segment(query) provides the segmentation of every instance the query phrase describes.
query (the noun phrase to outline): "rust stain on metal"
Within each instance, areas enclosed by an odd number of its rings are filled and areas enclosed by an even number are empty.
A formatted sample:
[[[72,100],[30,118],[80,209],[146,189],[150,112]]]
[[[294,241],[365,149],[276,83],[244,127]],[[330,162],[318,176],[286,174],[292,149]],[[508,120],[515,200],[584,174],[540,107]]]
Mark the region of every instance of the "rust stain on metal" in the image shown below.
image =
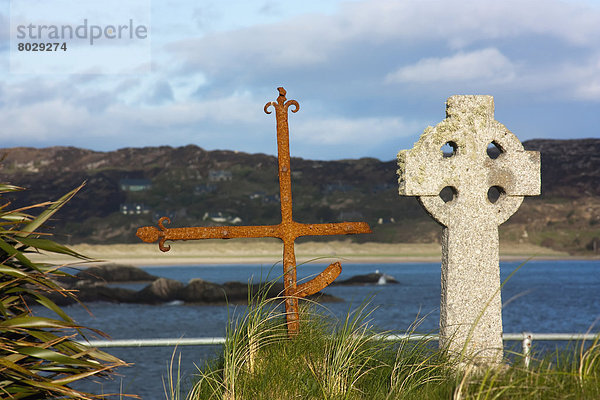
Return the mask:
[[[321,273],[311,280],[302,284],[297,285],[296,263],[294,245],[295,239],[302,236],[340,235],[345,234],[371,233],[370,227],[365,222],[351,222],[316,224],[305,224],[294,221],[292,217],[292,202],[288,115],[288,107],[293,106],[292,112],[296,113],[299,109],[298,101],[292,100],[286,100],[286,90],[280,86],[277,102],[268,102],[263,109],[268,115],[270,106],[275,109],[277,126],[278,162],[280,193],[281,223],[276,225],[250,226],[206,227],[166,228],[163,223],[171,223],[167,217],[162,217],[158,223],[158,227],[142,227],[138,229],[137,236],[145,242],[152,243],[158,241],[160,250],[164,252],[169,250],[171,246],[165,246],[165,241],[184,240],[250,238],[270,237],[277,238],[283,241],[283,259],[286,314],[288,333],[291,337],[299,331],[298,310],[298,299],[316,293],[326,287],[338,277],[341,272],[341,264],[337,262],[331,264]]]

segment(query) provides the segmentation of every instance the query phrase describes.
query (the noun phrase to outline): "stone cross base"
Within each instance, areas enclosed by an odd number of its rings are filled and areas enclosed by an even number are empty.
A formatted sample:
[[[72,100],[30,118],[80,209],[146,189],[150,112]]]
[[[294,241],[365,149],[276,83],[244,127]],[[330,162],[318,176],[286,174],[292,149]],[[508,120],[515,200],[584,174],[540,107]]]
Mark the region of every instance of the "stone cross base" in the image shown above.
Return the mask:
[[[478,363],[501,363],[503,352],[500,282],[497,247],[499,242],[497,229],[490,230],[481,227],[459,231],[453,231],[443,227],[442,236],[442,255],[440,325],[440,347],[449,351],[452,356],[456,356],[465,360],[476,359]],[[469,267],[474,265],[477,269],[476,273]],[[467,249],[462,244],[466,244],[471,248]]]

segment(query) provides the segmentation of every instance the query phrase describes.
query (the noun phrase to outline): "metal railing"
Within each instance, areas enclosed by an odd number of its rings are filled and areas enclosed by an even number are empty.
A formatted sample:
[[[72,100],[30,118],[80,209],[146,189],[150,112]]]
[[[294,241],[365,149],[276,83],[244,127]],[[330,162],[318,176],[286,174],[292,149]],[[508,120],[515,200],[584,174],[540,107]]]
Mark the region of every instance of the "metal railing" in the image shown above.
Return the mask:
[[[219,345],[225,343],[225,338],[221,337],[208,337],[206,338],[171,338],[139,339],[102,340],[92,340],[85,342],[78,342],[84,345],[97,348],[130,347],[163,347],[186,346],[202,346]]]
[[[99,348],[122,347],[163,347],[186,346],[203,346],[220,345],[225,343],[225,338],[221,337],[207,337],[203,338],[177,338],[135,339],[109,340],[94,340],[80,343],[87,346]],[[587,333],[583,334],[579,333],[538,333],[524,332],[522,333],[507,333],[503,334],[503,341],[521,341],[522,345],[522,351],[525,366],[528,367],[531,359],[531,348],[534,340],[541,341],[579,341],[594,340],[598,338],[599,334]],[[404,340],[417,341],[427,339],[438,340],[438,335],[408,334],[393,334],[380,337],[389,340]]]
[[[594,340],[598,339],[599,334],[585,333],[586,334],[568,333],[538,333],[524,332],[520,334],[511,333],[502,335],[505,341],[522,341],[522,355],[523,353],[525,367],[528,368],[531,360],[531,349],[533,340],[546,341],[579,341]]]

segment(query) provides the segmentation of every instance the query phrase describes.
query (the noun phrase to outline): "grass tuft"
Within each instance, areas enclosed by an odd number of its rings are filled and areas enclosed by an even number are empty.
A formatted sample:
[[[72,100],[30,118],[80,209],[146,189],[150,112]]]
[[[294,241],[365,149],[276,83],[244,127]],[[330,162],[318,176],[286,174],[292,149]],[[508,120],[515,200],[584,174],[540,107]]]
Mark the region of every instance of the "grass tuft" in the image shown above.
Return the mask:
[[[372,312],[366,302],[339,321],[323,312],[323,307],[307,301],[300,303],[300,333],[292,339],[288,338],[282,298],[266,299],[267,286],[261,293],[255,294],[243,316],[230,320],[222,355],[198,369],[193,386],[185,398],[189,400],[210,399],[228,400],[259,399],[271,400],[286,399],[329,399],[333,400],[376,399],[542,399],[600,399],[600,338],[590,343],[581,342],[553,352],[533,353],[530,367],[526,368],[519,353],[510,354],[503,364],[484,367],[463,362],[459,369],[456,357],[451,357],[446,349],[439,349],[438,344],[432,337],[419,335],[419,340],[386,340],[394,332],[378,333],[372,328],[369,318]],[[167,399],[180,399],[178,375],[169,379]],[[420,321],[416,321],[408,330],[408,336],[416,334]]]

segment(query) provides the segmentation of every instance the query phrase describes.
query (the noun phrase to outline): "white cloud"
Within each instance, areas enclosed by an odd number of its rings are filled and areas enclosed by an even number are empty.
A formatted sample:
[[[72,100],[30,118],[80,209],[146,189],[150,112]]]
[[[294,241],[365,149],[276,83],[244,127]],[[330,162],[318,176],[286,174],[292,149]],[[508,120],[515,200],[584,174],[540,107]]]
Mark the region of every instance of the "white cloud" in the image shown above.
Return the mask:
[[[9,18],[0,11],[0,48],[1,50],[4,45],[4,44],[9,42],[10,37],[9,35],[10,27],[10,23]]]
[[[175,103],[160,107],[152,107],[144,109],[138,111],[134,108],[115,111],[121,117],[126,118],[129,113],[137,114],[136,118],[142,118],[144,125],[166,128],[204,123],[209,124],[236,124],[242,125],[255,123],[261,115],[261,110],[251,96],[247,93],[234,93],[226,97],[214,98],[202,101],[186,101]]]
[[[207,148],[235,148],[239,150],[273,152],[274,120],[262,114],[262,105],[276,98],[275,88],[282,84],[307,113],[290,119],[290,130],[300,150],[294,154],[306,156],[322,150],[322,158],[385,154],[397,139],[420,133],[426,124],[443,119],[443,100],[454,92],[472,91],[489,93],[511,105],[517,99],[539,109],[546,108],[553,117],[531,125],[544,125],[548,135],[560,136],[565,129],[558,122],[575,118],[551,110],[574,100],[593,105],[600,100],[600,7],[596,4],[561,0],[450,1],[402,0],[333,1],[320,9],[320,0],[312,0],[305,10],[299,2],[293,12],[286,5],[270,11],[249,3],[242,9],[226,12],[231,3],[212,0],[203,16],[211,27],[198,27],[194,10],[203,5],[185,0],[173,0],[153,6],[153,72],[123,76],[18,76],[8,74],[0,84],[0,119],[2,146],[24,143],[83,143],[82,136],[99,139],[104,149],[127,145],[184,144],[191,142]],[[531,121],[532,116],[515,106],[513,120]]]
[[[158,106],[148,105],[142,107],[124,104],[113,104],[101,110],[93,110],[83,104],[65,99],[53,99],[11,107],[0,114],[0,124],[3,128],[3,146],[14,146],[18,142],[33,145],[67,144],[86,147],[85,143],[95,144],[91,148],[103,150],[122,147],[167,144],[175,146],[193,143],[208,149],[221,148],[275,154],[276,148],[275,115],[265,115],[262,108],[266,101],[257,99],[247,92],[237,92],[224,97],[193,101],[172,102]],[[346,117],[340,116],[322,117],[306,114],[290,117],[292,155],[311,158],[348,158],[369,155],[368,150],[386,148],[386,144],[418,133],[425,124],[421,122],[407,121],[400,117]],[[395,150],[385,155],[385,159],[393,157]]]
[[[511,81],[515,75],[515,68],[511,61],[495,48],[487,48],[480,50],[466,53],[461,51],[449,57],[441,58],[426,58],[419,61],[415,64],[403,67],[387,75],[385,79],[386,83],[414,83],[443,82],[461,82],[466,81],[471,82],[484,81],[490,83],[505,83]]]
[[[150,104],[160,104],[173,101],[174,97],[173,89],[170,84],[167,80],[160,80],[154,84],[153,88],[150,92],[148,97],[146,98],[146,102]]]
[[[298,141],[310,144],[329,146],[333,145],[356,146],[363,146],[372,147],[391,138],[405,137],[412,135],[424,126],[423,122],[408,122],[399,117],[377,117],[357,118],[332,117],[328,118],[308,118],[293,126],[293,135]]]
[[[93,116],[83,107],[75,107],[60,100],[56,99],[46,102],[39,102],[21,107],[4,110],[0,115],[0,126],[3,126],[3,139],[9,142],[17,138],[23,142],[27,142],[34,146],[38,141],[53,139],[60,140],[75,135],[85,135],[88,131],[92,130],[106,129],[98,125]]]
[[[586,63],[575,65],[571,65],[565,68],[561,75],[562,76],[567,76],[573,80],[573,94],[575,99],[586,100],[600,101],[600,51],[597,56],[592,58]]]
[[[567,61],[577,63],[588,53],[600,50],[600,7],[579,2],[554,0],[456,1],[435,2],[419,0],[392,1],[372,0],[341,3],[339,13],[298,15],[274,22],[256,25],[194,38],[186,38],[168,45],[167,51],[174,53],[184,66],[184,73],[200,73],[207,77],[207,87],[262,87],[273,82],[301,82],[301,86],[322,87],[325,91],[336,90],[342,92],[352,86],[351,98],[368,95],[389,83],[429,84],[452,81],[456,85],[467,85],[467,89],[492,89],[518,93],[524,88],[533,88],[542,95],[546,87],[560,86],[570,94],[587,85],[585,81],[577,82],[558,73]],[[544,75],[558,80],[539,82]]]
[[[9,143],[17,138],[21,141],[35,143],[39,141],[60,140],[71,137],[104,138],[134,145],[131,136],[138,137],[141,145],[147,136],[184,137],[195,129],[199,130],[198,137],[202,137],[202,132],[214,132],[232,125],[237,126],[242,132],[246,126],[253,129],[261,116],[262,108],[246,93],[234,93],[227,97],[212,99],[205,101],[169,103],[162,106],[147,106],[143,107],[116,103],[98,110],[76,101],[58,98],[6,107],[0,115],[0,124],[3,128],[1,136]],[[194,137],[190,137],[190,142],[194,142]]]
[[[547,36],[580,46],[595,46],[600,29],[600,9],[597,2],[590,2],[555,0],[502,0],[461,0],[435,1],[419,0],[389,1],[372,0],[348,4],[341,18],[350,21],[346,24],[357,34],[370,32],[375,39],[392,37],[423,42],[430,40],[444,40],[454,48],[464,47],[485,40],[513,38],[528,34]]]
[[[316,14],[302,15],[267,24],[262,24],[179,42],[175,51],[185,53],[189,60],[199,62],[202,66],[202,59],[225,56],[219,53],[229,53],[230,57],[254,55],[257,60],[264,59],[266,63],[278,61],[285,65],[301,62],[305,65],[333,56],[329,51],[362,39],[374,44],[392,41],[420,42],[441,41],[450,47],[465,47],[473,43],[488,40],[519,38],[524,35],[542,35],[580,46],[596,46],[600,30],[600,9],[580,3],[555,0],[536,0],[524,2],[519,0],[494,1],[490,0],[433,2],[420,0],[372,0],[366,1],[342,3],[341,11],[333,15]],[[208,65],[212,65],[212,60],[204,60]]]

